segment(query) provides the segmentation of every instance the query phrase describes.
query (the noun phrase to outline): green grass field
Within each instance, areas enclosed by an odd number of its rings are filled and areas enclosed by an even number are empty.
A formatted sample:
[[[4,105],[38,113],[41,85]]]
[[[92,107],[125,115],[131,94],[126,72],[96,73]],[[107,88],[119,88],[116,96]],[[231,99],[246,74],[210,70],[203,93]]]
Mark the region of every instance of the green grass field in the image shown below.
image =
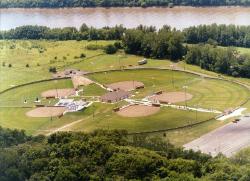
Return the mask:
[[[0,126],[12,128],[24,129],[30,134],[48,134],[66,125],[62,130],[66,131],[70,130],[75,131],[91,131],[95,129],[126,129],[130,132],[150,131],[162,129],[172,128],[208,119],[216,115],[209,113],[198,113],[196,118],[196,112],[190,111],[183,111],[167,108],[163,108],[156,114],[148,117],[136,118],[126,118],[118,116],[112,110],[116,107],[128,103],[122,102],[115,104],[107,104],[95,103],[86,110],[76,113],[67,114],[61,118],[28,118],[25,114],[31,108],[10,108],[21,106],[34,106],[36,97],[40,97],[41,92],[51,89],[60,88],[68,88],[72,87],[71,79],[67,80],[52,81],[21,87],[10,91],[0,95]],[[0,41],[0,91],[4,90],[13,86],[34,81],[51,78],[52,74],[47,71],[50,66],[55,66],[59,71],[68,68],[75,68],[91,72],[98,71],[127,68],[138,66],[136,62],[140,60],[144,57],[124,54],[123,50],[113,55],[104,55],[102,50],[87,50],[86,45],[91,44],[106,45],[114,42],[106,41],[89,42],[87,41],[30,41],[24,40],[22,41]],[[242,86],[227,81],[207,79],[191,74],[167,70],[131,70],[127,71],[119,71],[103,73],[98,73],[89,75],[90,78],[104,84],[121,81],[132,80],[142,81],[146,88],[133,93],[136,99],[140,99],[155,92],[160,90],[169,91],[184,91],[183,86],[188,86],[187,92],[193,95],[193,99],[187,102],[189,106],[196,107],[210,108],[222,111],[229,108],[234,108],[246,101],[249,97],[249,91]],[[210,122],[188,129],[168,133],[167,139],[171,139],[171,142],[180,145],[226,123],[215,121]],[[168,60],[159,60],[149,59],[148,64],[140,67],[149,67],[170,68],[172,64],[178,69],[183,69],[211,76],[218,77],[218,74],[204,70],[192,65],[187,65],[183,62],[173,63]],[[90,86],[82,87],[84,91],[80,96],[99,96],[107,92],[95,84]],[[234,78],[223,76],[226,79],[240,81],[249,84],[249,79]],[[43,104],[53,104],[58,100],[43,100]],[[86,54],[86,58],[77,58],[82,53]],[[244,53],[248,53],[249,49],[243,49]],[[250,102],[245,107],[246,107],[250,109]],[[29,69],[25,66],[29,63]],[[25,99],[29,102],[24,104]],[[11,64],[11,69],[7,66]],[[174,87],[172,83],[174,80]]]
[[[87,45],[92,44],[106,45],[114,42],[104,41],[93,42],[83,41],[45,41],[41,40],[37,41],[19,40],[17,41],[0,41],[0,91],[4,90],[13,86],[33,81],[51,78],[51,74],[48,72],[49,67],[57,67],[58,70],[66,68],[70,65],[84,60],[96,55],[103,54],[103,50],[96,50],[94,51],[85,49]],[[85,58],[79,58],[83,52],[86,56]],[[25,67],[29,63],[29,68]],[[13,65],[10,69],[9,64]]]

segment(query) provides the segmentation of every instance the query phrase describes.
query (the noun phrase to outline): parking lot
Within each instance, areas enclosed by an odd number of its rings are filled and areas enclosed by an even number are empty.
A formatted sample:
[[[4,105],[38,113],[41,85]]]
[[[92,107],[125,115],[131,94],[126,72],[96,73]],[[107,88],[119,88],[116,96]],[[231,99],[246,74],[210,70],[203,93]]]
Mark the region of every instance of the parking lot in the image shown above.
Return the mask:
[[[184,145],[185,150],[186,149],[191,149],[196,151],[200,150],[201,152],[209,154],[213,156],[215,156],[221,153],[228,157],[232,156],[234,154],[241,149],[250,146],[250,117],[245,117],[240,118],[242,119],[237,123],[230,123],[207,134],[189,143]]]

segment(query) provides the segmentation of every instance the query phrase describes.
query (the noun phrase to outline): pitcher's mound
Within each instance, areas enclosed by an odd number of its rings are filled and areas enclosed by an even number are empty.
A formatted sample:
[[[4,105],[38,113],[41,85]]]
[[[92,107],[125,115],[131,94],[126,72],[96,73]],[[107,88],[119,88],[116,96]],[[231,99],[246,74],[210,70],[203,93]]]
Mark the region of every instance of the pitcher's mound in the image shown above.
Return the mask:
[[[75,90],[73,89],[51,89],[53,90],[49,90],[42,93],[41,95],[43,98],[47,98],[66,97],[71,96],[75,94]]]
[[[158,95],[152,96],[154,97],[149,98],[149,100],[155,102],[159,101],[161,103],[174,103],[185,102],[183,101],[188,100],[192,99],[193,95],[192,95],[188,93],[187,92],[185,96],[185,92],[169,92],[167,93],[163,93]]]
[[[62,114],[68,109],[64,107],[39,107],[41,108],[37,108],[26,113],[27,116],[30,117],[41,118],[52,117],[56,117],[64,115]]]
[[[160,107],[149,106],[141,105],[132,105],[130,106],[129,106],[118,111],[117,114],[124,117],[144,117],[149,116],[155,114],[159,111],[160,111]]]
[[[144,84],[142,82],[134,81],[124,81],[122,82],[113,83],[108,85],[106,85],[110,88],[114,90],[118,90],[131,91],[137,89],[144,88]]]

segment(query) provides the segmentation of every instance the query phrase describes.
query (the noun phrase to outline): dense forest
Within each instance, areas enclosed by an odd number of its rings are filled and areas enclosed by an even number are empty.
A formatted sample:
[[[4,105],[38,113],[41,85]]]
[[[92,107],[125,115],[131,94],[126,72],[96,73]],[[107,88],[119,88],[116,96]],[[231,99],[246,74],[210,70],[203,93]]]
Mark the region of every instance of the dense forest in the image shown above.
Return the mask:
[[[59,181],[104,180],[153,180],[176,181],[194,181],[205,180],[210,181],[233,180],[248,181],[250,178],[250,158],[249,149],[242,151],[231,159],[227,159],[223,155],[213,158],[208,155],[199,152],[187,151],[175,147],[169,143],[156,137],[135,136],[129,139],[126,131],[107,131],[99,130],[88,134],[80,132],[68,132],[57,133],[47,137],[40,136],[32,137],[26,142],[22,142],[23,131],[13,137],[13,133],[0,128],[0,135],[3,135],[21,140],[19,145],[13,138],[13,143],[7,146],[0,145],[0,181],[22,181],[26,180],[33,181],[50,181],[54,180]]]
[[[214,24],[210,25],[202,25],[195,27],[190,27],[183,30],[183,33],[185,37],[187,43],[192,43],[190,44],[197,43],[211,43],[223,46],[233,46],[246,47],[250,47],[250,26],[245,26],[225,25],[221,25]]]
[[[185,57],[185,59],[186,63],[200,66],[203,69],[220,73],[225,74],[236,77],[250,77],[250,57],[239,54],[235,49],[231,48],[218,48],[211,45],[204,45],[200,45],[190,46]]]
[[[44,8],[50,8],[73,7],[139,7],[162,6],[167,6],[172,7],[176,5],[177,6],[181,5],[186,6],[220,6],[224,5],[228,6],[237,5],[241,5],[243,6],[250,5],[250,0],[55,0],[51,1],[45,0],[18,0],[20,1],[14,0],[1,0],[0,4],[0,8],[22,7],[29,8],[41,7]]]
[[[173,60],[177,60],[182,58],[185,52],[185,49],[183,45],[184,39],[181,33],[181,32],[173,30],[172,31],[170,27],[166,26],[161,29],[157,32],[156,32],[154,28],[150,27],[143,27],[141,26],[136,29],[132,30],[127,30],[122,40],[124,47],[125,52],[131,54],[141,55],[145,57],[148,57],[162,59],[167,58]]]

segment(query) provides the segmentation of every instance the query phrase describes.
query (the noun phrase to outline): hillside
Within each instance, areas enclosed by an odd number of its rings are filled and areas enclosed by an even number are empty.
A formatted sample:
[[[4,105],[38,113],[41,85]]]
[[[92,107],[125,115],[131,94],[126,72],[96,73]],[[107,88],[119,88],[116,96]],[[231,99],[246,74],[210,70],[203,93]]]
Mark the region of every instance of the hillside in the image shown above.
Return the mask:
[[[128,138],[126,131],[105,131],[99,130],[89,134],[79,132],[69,133],[64,132],[55,134],[48,137],[39,136],[30,138],[27,142],[20,141],[19,145],[15,142],[8,145],[1,145],[0,154],[0,180],[12,180],[19,181],[28,180],[32,181],[39,180],[66,180],[74,181],[83,180],[166,180],[186,181],[211,180],[215,181],[224,180],[239,180],[244,181],[249,180],[250,169],[246,166],[249,164],[249,151],[247,150],[230,159],[220,156],[213,158],[207,155],[190,151],[184,151],[180,148],[174,148],[171,144],[164,142],[159,138],[149,138],[141,136],[136,136]],[[14,131],[5,134],[6,137],[19,138],[21,134],[13,136]],[[1,136],[7,130],[0,129]]]

